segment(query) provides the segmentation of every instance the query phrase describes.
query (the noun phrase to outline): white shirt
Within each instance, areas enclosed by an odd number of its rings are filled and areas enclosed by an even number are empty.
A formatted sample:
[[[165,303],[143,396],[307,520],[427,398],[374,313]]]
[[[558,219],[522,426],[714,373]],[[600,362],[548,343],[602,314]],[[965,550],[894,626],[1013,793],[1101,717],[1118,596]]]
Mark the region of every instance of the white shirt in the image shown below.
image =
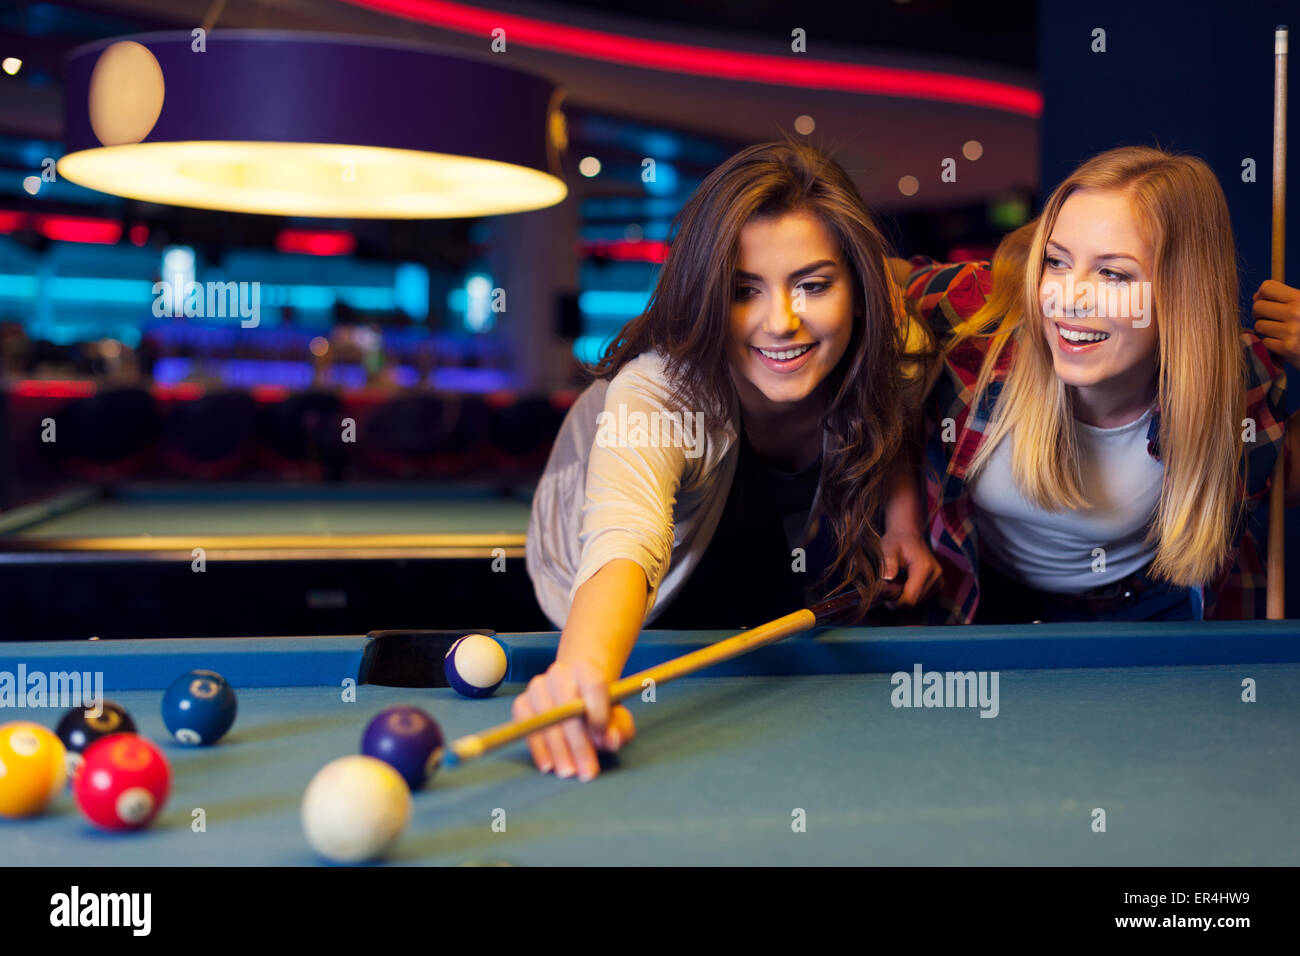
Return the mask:
[[[971,498],[982,545],[998,570],[1039,590],[1075,594],[1117,581],[1145,566],[1154,557],[1155,547],[1143,543],[1161,494],[1163,465],[1147,452],[1147,434],[1153,410],[1149,409],[1138,420],[1115,428],[1099,428],[1075,421],[1079,435],[1083,489],[1092,506],[1076,511],[1049,512],[1024,499],[1011,477],[1011,437],[1001,441],[971,487]],[[1097,570],[1096,548],[1104,549],[1105,570]]]
[[[533,500],[526,542],[526,563],[540,607],[557,629],[564,626],[576,589],[608,562],[619,557],[635,561],[645,572],[649,587],[646,624],[680,591],[709,544],[724,509],[738,459],[738,428],[730,421],[713,421],[676,405],[659,354],[646,353],[627,363],[611,380],[596,380],[581,394],[564,419]],[[690,422],[702,425],[698,433],[691,427],[630,431],[625,427],[637,411],[662,424],[664,411],[690,413]],[[603,430],[598,419],[602,412],[610,413]]]

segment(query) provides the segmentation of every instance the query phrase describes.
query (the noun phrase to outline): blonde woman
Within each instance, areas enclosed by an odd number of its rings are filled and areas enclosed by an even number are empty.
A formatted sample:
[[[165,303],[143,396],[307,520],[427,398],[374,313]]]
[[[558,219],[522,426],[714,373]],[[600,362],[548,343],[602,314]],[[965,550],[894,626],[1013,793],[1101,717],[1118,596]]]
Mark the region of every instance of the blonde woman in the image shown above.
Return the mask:
[[[1263,615],[1264,558],[1252,512],[1265,499],[1277,454],[1296,460],[1298,428],[1285,429],[1285,375],[1278,357],[1300,359],[1300,296],[1281,283],[1265,283],[1255,298],[1258,336],[1240,327],[1234,243],[1223,190],[1204,161],[1135,146],[1108,151],[1086,162],[1053,192],[1039,218],[1006,238],[990,263],[938,264],[920,257],[894,266],[912,304],[946,344],[934,391],[927,451],[931,544],[944,569],[939,620],[994,623],[1105,619],[1128,620],[1259,617]],[[1296,469],[1290,469],[1286,491],[1288,507],[1300,498]]]

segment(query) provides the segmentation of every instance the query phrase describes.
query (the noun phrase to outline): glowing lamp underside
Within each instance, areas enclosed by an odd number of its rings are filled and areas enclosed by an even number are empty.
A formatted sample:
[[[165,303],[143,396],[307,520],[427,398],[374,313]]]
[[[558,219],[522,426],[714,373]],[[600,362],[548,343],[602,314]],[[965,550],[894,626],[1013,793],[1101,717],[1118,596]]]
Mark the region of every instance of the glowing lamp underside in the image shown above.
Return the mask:
[[[67,153],[58,163],[59,173],[82,186],[142,201],[228,211],[305,217],[411,219],[483,216],[533,210],[559,203],[567,195],[558,160],[566,139],[559,92],[545,79],[491,62],[449,56],[419,44],[290,31],[217,30],[199,51],[188,31],[143,34],[94,42],[71,52],[65,70],[64,118]]]
[[[383,147],[332,144],[326,143],[214,142],[151,142],[87,149],[64,156],[58,163],[59,173],[84,186],[136,200],[218,210],[292,216],[407,219],[450,218],[505,214],[544,208],[564,200],[568,190],[562,180],[545,172],[514,164],[478,158]]]

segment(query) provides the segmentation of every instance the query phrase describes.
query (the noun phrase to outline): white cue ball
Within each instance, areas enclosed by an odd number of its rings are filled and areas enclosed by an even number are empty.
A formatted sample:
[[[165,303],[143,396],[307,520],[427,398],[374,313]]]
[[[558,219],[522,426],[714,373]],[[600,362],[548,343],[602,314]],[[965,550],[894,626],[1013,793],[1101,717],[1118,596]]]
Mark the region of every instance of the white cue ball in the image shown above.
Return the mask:
[[[481,634],[471,634],[458,639],[450,648],[445,658],[445,672],[449,683],[458,693],[468,697],[485,697],[491,695],[503,681],[508,667],[507,657],[500,643],[491,637]]]
[[[319,770],[306,789],[301,810],[303,829],[309,843],[320,855],[335,862],[354,863],[376,859],[388,849],[407,825],[411,812],[411,793],[401,775],[386,762],[368,756],[354,755],[335,760]]]

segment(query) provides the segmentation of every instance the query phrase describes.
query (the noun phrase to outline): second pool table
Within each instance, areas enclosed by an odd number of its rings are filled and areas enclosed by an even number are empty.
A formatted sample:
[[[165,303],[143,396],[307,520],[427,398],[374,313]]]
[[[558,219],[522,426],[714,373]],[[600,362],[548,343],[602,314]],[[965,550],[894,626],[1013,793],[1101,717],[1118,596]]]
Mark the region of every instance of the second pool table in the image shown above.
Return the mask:
[[[379,628],[426,626],[432,618],[455,624],[490,606],[498,628],[522,630],[549,626],[536,602],[522,561],[530,509],[530,491],[479,484],[296,485],[292,484],[188,483],[87,488],[61,493],[0,515],[0,593],[6,594],[6,613],[0,617],[0,639],[238,636],[247,632],[247,608],[254,606],[265,634],[345,634]],[[207,563],[203,574],[194,572],[195,549],[202,549]]]

